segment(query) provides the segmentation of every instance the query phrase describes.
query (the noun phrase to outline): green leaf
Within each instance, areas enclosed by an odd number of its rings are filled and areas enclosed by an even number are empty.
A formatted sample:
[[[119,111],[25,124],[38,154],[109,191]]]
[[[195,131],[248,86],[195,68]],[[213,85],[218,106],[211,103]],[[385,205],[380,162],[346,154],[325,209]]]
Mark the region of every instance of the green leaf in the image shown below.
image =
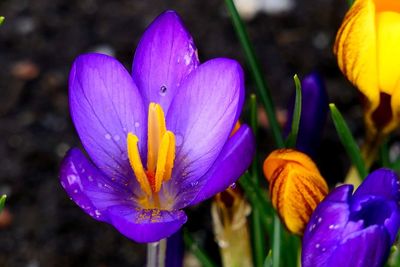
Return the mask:
[[[5,17],[4,16],[0,16],[0,25],[2,25],[5,19]]]
[[[204,250],[198,246],[198,245],[194,240],[190,233],[186,230],[188,229],[183,229],[183,236],[184,242],[187,248],[191,250],[192,252],[200,262],[201,263],[203,267],[217,267],[217,266],[210,258]]]
[[[267,256],[265,259],[264,263],[264,267],[272,267],[272,253],[270,249]]]
[[[345,149],[353,164],[357,168],[358,173],[362,180],[367,176],[368,172],[358,146],[353,137],[343,117],[339,111],[336,107],[334,103],[329,104],[331,112],[331,116],[333,120],[335,127],[341,141],[341,142]]]
[[[251,43],[243,21],[242,21],[232,0],[225,0],[226,5],[231,17],[233,25],[245,54],[246,59],[250,69],[250,73],[256,85],[256,90],[257,94],[260,98],[263,105],[265,109],[271,129],[273,137],[275,141],[277,147],[282,148],[284,147],[284,141],[282,136],[280,127],[277,120],[273,103],[270,91],[265,80],[261,71],[261,68],[255,54],[254,49]]]
[[[0,212],[3,210],[6,200],[7,195],[6,197],[6,195],[2,195],[0,199]]]
[[[294,78],[295,86],[296,90],[295,103],[293,113],[292,121],[291,130],[286,141],[286,147],[290,148],[294,148],[296,145],[299,128],[300,121],[301,117],[302,104],[302,100],[301,83],[296,73],[293,78]]]

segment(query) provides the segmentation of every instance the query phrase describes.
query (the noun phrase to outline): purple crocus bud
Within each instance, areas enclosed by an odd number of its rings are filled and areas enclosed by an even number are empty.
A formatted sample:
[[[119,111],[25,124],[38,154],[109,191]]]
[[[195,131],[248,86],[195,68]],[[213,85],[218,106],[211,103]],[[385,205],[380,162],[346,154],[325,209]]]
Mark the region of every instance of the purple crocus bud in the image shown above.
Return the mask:
[[[327,117],[328,107],[328,98],[324,84],[320,76],[317,72],[313,72],[305,77],[301,82],[302,88],[302,108],[299,129],[296,146],[297,149],[313,157],[315,156],[318,149]],[[285,127],[286,136],[290,132],[293,116],[295,94],[293,96],[290,102],[290,106],[288,110],[288,120]]]
[[[303,240],[302,261],[303,267],[317,266],[322,267],[361,267],[365,266],[372,267],[382,267],[389,255],[390,249],[396,238],[400,225],[400,182],[395,172],[388,169],[379,169],[370,174],[352,195],[353,185],[343,185],[336,188],[320,203],[314,212],[306,228]]]
[[[131,75],[116,59],[109,56],[94,53],[78,56],[72,67],[69,80],[69,99],[71,118],[90,160],[77,148],[71,149],[64,158],[60,173],[61,184],[73,201],[92,218],[111,224],[125,236],[138,242],[154,242],[172,235],[188,220],[182,209],[200,202],[223,190],[238,179],[251,163],[255,149],[253,133],[245,123],[231,136],[231,132],[240,115],[244,99],[244,81],[242,68],[236,61],[220,57],[200,64],[192,38],[175,12],[167,11],[159,16],[146,30],[135,53]]]

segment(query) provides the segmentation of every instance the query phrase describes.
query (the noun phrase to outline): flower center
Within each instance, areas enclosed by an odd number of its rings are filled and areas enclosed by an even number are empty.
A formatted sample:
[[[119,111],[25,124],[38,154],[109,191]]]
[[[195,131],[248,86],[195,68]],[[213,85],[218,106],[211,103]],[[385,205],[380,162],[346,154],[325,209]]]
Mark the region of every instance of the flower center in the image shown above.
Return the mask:
[[[171,177],[175,156],[175,136],[171,131],[167,131],[166,126],[164,113],[161,106],[155,103],[150,103],[148,114],[148,142],[147,165],[146,170],[143,166],[138,148],[138,144],[139,140],[137,136],[131,133],[128,133],[127,140],[127,148],[129,161],[142,190],[149,198],[153,197],[153,203],[156,207],[160,206],[158,194],[164,181],[168,181]]]

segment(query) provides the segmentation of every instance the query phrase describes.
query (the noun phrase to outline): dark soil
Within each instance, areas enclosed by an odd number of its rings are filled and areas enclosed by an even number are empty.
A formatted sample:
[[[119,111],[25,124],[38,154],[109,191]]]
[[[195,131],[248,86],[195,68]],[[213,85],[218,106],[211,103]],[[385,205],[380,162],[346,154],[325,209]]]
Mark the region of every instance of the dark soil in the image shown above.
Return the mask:
[[[67,100],[67,78],[71,64],[75,57],[84,52],[97,50],[110,51],[130,69],[134,50],[145,27],[159,14],[168,8],[178,11],[195,39],[202,61],[217,57],[228,57],[236,59],[245,67],[245,60],[222,0],[194,1],[151,0],[145,1],[124,0],[118,1],[79,0],[2,0],[0,4],[0,15],[7,17],[0,31],[0,192],[8,195],[6,214],[10,215],[0,223],[0,266],[14,267],[91,266],[99,267],[126,266],[143,266],[145,261],[145,246],[130,241],[106,224],[96,222],[80,210],[67,196],[58,181],[58,170],[60,162],[68,148],[76,146],[80,144],[70,119]],[[362,137],[363,129],[361,110],[356,92],[339,72],[332,51],[334,37],[346,9],[346,0],[302,0],[291,12],[278,15],[259,15],[246,23],[276,103],[277,109],[283,110],[294,89],[292,77],[295,72],[302,76],[317,69],[325,79],[331,102],[336,102],[348,120],[357,137]],[[342,179],[349,164],[330,120],[328,121],[318,161],[322,172],[331,183]],[[210,229],[207,203],[189,211],[189,228],[195,230]],[[264,129],[261,134],[260,148],[265,155],[273,148],[271,135]],[[247,74],[248,91],[253,91],[253,83]]]

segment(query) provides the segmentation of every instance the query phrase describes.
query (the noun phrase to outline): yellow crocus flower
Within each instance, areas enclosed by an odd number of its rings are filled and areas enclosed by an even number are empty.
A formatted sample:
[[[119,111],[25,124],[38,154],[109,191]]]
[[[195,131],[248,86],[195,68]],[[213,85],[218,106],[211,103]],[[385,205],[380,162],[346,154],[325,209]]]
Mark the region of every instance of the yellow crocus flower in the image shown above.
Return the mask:
[[[263,169],[266,177],[269,183],[269,190],[272,204],[285,224],[289,231],[302,236],[304,229],[307,224],[312,213],[316,207],[328,193],[328,187],[325,181],[314,162],[304,153],[291,149],[280,149],[272,152],[264,162]]]
[[[399,125],[400,121],[400,0],[356,0],[346,15],[342,24],[337,34],[334,48],[334,52],[337,57],[339,67],[344,74],[359,90],[365,98],[365,119],[368,130],[368,136],[372,137],[378,134],[387,134]]]

